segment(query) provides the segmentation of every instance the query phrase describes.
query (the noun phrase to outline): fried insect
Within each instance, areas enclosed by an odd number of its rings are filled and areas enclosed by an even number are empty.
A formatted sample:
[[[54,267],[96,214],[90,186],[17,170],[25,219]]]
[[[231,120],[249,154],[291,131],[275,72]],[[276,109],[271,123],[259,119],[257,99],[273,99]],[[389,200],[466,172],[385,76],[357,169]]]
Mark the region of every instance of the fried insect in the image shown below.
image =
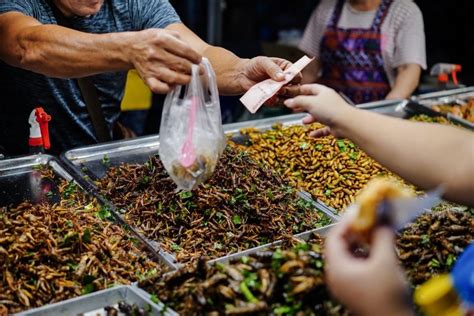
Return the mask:
[[[354,201],[356,195],[372,178],[384,175],[389,176],[401,182],[403,181],[371,158],[348,140],[337,139],[332,136],[324,137],[315,139],[309,136],[309,132],[323,127],[323,125],[315,123],[309,126],[294,126],[284,127],[280,124],[275,124],[271,130],[262,132],[251,128],[242,130],[241,133],[249,138],[249,143],[244,145],[235,145],[241,150],[246,151],[256,160],[265,164],[282,175],[284,179],[289,181],[292,186],[302,189],[312,194],[313,198],[318,199],[339,211],[343,210]]]
[[[434,117],[423,114],[419,114],[421,115],[416,115],[410,118],[411,121],[421,122],[430,123],[434,123],[446,125],[456,125],[450,121],[446,118],[442,116],[436,116]]]
[[[12,313],[57,302],[120,284],[128,284],[148,275],[159,274],[164,270],[160,265],[148,259],[147,254],[136,245],[134,239],[122,228],[106,219],[110,214],[95,201],[92,201],[72,183],[62,182],[59,187],[61,199],[57,204],[45,203],[35,205],[25,202],[16,207],[0,207],[0,264],[2,268],[0,283],[0,310]],[[48,173],[47,177],[52,177],[52,173]]]
[[[127,221],[140,229],[146,237],[159,242],[164,250],[175,253],[176,258],[181,264],[197,260],[202,256],[215,258],[277,240],[283,237],[329,224],[330,220],[313,209],[310,204],[298,198],[295,190],[289,187],[276,173],[261,166],[244,153],[228,147],[223,154],[214,174],[207,182],[191,192],[176,192],[176,186],[167,174],[158,158],[153,156],[145,165],[123,165],[110,169],[105,177],[99,181],[98,186],[101,193],[106,196],[117,206],[123,209]]]
[[[218,263],[210,267],[203,262],[188,267],[184,270],[166,276],[162,279],[155,278],[141,282],[139,286],[155,296],[168,306],[182,315],[349,315],[348,311],[331,297],[324,281],[324,263],[320,244],[300,243],[295,247],[288,250],[276,249],[272,251],[257,253],[223,264]],[[315,240],[319,243],[321,238],[315,235]]]
[[[452,268],[457,258],[470,243],[474,242],[474,216],[468,212],[452,211],[441,211],[430,213],[420,216],[416,221],[401,232],[397,239],[397,247],[400,260],[405,268],[408,277],[411,283],[416,286],[423,283],[435,275],[449,272]]]

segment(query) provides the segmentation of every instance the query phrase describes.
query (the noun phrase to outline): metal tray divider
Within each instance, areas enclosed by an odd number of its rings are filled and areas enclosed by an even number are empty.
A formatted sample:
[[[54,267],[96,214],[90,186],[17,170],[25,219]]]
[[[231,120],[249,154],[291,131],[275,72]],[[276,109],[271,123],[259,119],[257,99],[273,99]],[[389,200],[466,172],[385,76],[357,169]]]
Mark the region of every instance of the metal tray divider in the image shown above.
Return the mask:
[[[300,113],[298,114],[294,114],[279,116],[268,118],[256,120],[247,121],[223,125],[224,132],[227,134],[230,133],[238,132],[242,129],[251,127],[255,128],[260,129],[264,127],[270,129],[273,124],[280,123],[285,126],[294,125],[302,125],[302,119],[308,115],[304,113]]]
[[[283,240],[279,240],[279,241],[256,247],[243,251],[223,257],[216,259],[214,259],[207,262],[211,265],[217,263],[225,263],[259,252],[268,250],[279,246],[283,244]],[[314,229],[309,231],[294,235],[293,238],[303,241],[307,241],[313,233],[319,234],[323,236],[326,236],[330,229],[334,227],[338,223],[336,223],[323,227]]]
[[[139,290],[131,286],[119,286],[74,298],[61,302],[56,303],[19,313],[13,315],[24,316],[75,315],[83,314],[85,310],[95,310],[116,304],[120,301],[123,300],[130,304],[136,304],[140,306],[149,306],[151,309],[152,315],[167,315],[172,316],[179,315],[170,309],[166,308],[164,304],[160,303],[156,304],[151,300],[149,295],[145,295],[142,290]]]
[[[410,99],[417,101],[429,99],[437,99],[445,97],[451,97],[455,95],[470,93],[474,92],[474,87],[467,87],[463,88],[447,90],[446,90],[429,93],[421,94],[414,96]]]
[[[137,227],[131,225],[124,220],[123,212],[119,209],[109,200],[101,194],[100,194],[92,180],[82,171],[80,165],[92,158],[101,157],[105,155],[110,155],[114,156],[122,152],[135,151],[144,147],[154,147],[159,146],[159,136],[149,136],[123,141],[118,141],[75,149],[69,151],[61,154],[61,159],[78,181],[84,184],[90,193],[106,205],[107,205],[111,213],[136,236],[151,250],[169,267],[174,270],[180,269],[181,265],[176,260],[173,254],[168,252],[161,248],[159,242],[151,240],[142,234]]]
[[[100,201],[100,203],[107,206],[110,212],[119,223],[141,241],[147,248],[150,251],[158,258],[168,267],[172,270],[177,270],[180,266],[176,264],[176,260],[173,255],[165,251],[160,247],[158,242],[149,239],[139,232],[139,229],[127,223],[123,217],[122,212],[118,211],[114,204],[99,194],[95,191],[93,189],[90,193]]]
[[[207,265],[213,265],[217,263],[224,264],[234,260],[260,252],[264,251],[281,246],[283,243],[282,239],[274,242],[256,247],[239,252],[223,257],[207,261]],[[308,241],[310,237],[314,234],[319,234],[323,236],[327,236],[328,232],[337,225],[337,221],[336,223],[326,226],[319,228],[314,229],[309,231],[294,235],[294,238],[303,242]],[[131,285],[137,288],[137,291],[141,293],[146,297],[150,297],[152,295],[145,290],[138,287],[138,282]],[[177,271],[166,273],[169,274],[176,273]]]
[[[450,90],[446,90],[437,92],[418,95],[411,98],[411,110],[417,112],[425,114],[430,113],[436,113],[440,116],[444,116],[450,121],[457,124],[469,129],[474,130],[474,123],[454,115],[450,113],[446,114],[434,111],[429,103],[437,103],[441,104],[453,101],[457,98],[468,98],[474,97],[474,87],[467,87],[465,88],[456,89]]]

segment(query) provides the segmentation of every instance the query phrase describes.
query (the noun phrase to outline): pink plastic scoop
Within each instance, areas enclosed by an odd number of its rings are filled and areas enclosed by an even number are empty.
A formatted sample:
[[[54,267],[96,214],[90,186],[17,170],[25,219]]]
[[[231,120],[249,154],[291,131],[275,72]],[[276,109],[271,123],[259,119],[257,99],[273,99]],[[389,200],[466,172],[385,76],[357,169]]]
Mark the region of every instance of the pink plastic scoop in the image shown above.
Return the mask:
[[[181,152],[180,162],[183,167],[188,168],[194,164],[196,160],[196,155],[194,146],[193,141],[193,134],[196,121],[197,112],[198,106],[198,99],[195,95],[191,99],[190,114],[186,139],[185,143],[182,147]]]

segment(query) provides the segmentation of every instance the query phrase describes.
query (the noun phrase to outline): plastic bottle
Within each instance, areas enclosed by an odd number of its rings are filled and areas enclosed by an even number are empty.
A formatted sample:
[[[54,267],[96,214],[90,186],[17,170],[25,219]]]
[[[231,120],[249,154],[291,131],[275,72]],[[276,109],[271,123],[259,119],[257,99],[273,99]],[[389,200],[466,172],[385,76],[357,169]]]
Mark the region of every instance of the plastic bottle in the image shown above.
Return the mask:
[[[430,74],[432,76],[437,76],[439,84],[443,84],[445,85],[448,83],[449,79],[449,74],[451,74],[453,81],[456,86],[460,84],[457,77],[457,73],[462,71],[462,66],[457,64],[439,63],[434,65],[431,69]]]

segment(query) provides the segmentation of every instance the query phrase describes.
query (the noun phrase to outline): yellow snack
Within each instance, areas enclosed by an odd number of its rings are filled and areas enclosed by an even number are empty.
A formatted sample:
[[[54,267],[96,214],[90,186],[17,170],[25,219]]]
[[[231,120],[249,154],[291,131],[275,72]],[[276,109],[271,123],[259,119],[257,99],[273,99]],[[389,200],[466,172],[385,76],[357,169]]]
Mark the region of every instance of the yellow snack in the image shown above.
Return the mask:
[[[385,177],[381,177],[371,180],[360,193],[355,202],[359,205],[359,210],[351,225],[352,232],[363,234],[369,233],[375,226],[377,219],[377,208],[384,200],[389,199],[409,197],[414,195],[400,183]]]

